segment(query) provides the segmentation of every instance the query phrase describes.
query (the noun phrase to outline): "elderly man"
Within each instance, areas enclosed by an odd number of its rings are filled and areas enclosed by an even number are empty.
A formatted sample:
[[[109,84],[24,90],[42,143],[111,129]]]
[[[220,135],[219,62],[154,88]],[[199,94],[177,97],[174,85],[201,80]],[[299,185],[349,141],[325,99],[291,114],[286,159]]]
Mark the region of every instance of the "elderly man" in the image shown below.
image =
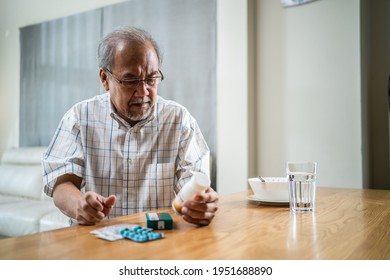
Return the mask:
[[[184,107],[175,102],[166,100],[157,95],[158,84],[165,79],[160,68],[161,58],[158,46],[151,36],[142,29],[128,27],[116,30],[106,35],[99,44],[98,53],[100,79],[106,93],[81,102],[73,106],[64,116],[42,160],[44,172],[45,193],[53,198],[55,204],[60,210],[79,224],[92,226],[107,216],[116,216],[165,207],[170,207],[175,194],[190,180],[193,171],[209,174],[209,150],[196,121]],[[210,186],[204,193],[198,194],[184,203],[182,209],[183,219],[190,223],[201,225],[208,225],[214,217],[218,207],[218,195]]]

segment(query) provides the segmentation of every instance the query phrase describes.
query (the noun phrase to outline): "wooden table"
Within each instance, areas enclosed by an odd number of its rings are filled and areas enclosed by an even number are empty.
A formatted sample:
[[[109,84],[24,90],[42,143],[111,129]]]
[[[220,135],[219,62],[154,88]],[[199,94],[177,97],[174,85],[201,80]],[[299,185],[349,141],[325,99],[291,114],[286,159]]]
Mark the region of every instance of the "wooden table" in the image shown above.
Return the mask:
[[[251,259],[286,260],[291,259],[305,260],[310,259],[330,260],[341,259],[377,259],[390,259],[390,190],[318,188],[317,195],[317,207],[315,213],[292,214],[286,206],[278,207],[258,204],[247,199],[247,191],[220,197],[220,210],[210,226],[199,227],[186,223],[169,209],[159,210],[171,212],[174,219],[174,229],[164,231],[166,238],[145,243],[137,243],[126,239],[113,242],[102,240],[91,234],[91,230],[105,226],[123,223],[146,225],[144,213],[110,219],[95,226],[77,226],[25,236],[0,240],[0,259],[42,259],[70,259],[75,260],[86,259],[155,259],[180,260]]]

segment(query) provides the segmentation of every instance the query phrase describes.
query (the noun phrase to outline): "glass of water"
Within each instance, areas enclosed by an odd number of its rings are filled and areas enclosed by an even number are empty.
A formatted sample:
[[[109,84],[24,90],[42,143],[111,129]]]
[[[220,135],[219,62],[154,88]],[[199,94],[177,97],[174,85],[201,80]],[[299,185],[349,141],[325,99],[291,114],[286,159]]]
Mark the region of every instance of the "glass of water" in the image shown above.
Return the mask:
[[[313,212],[315,208],[316,184],[317,162],[286,162],[286,168],[289,187],[289,196],[290,210],[295,213],[298,212]]]

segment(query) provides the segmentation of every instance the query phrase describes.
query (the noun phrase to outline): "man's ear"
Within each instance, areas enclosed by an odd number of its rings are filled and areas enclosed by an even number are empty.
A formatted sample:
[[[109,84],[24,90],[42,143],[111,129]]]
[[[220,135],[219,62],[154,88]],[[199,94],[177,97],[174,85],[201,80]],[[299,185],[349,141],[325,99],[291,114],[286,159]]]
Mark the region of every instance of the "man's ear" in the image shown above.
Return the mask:
[[[99,74],[101,82],[103,86],[106,91],[109,91],[109,88],[108,77],[105,71],[101,68],[99,70]]]

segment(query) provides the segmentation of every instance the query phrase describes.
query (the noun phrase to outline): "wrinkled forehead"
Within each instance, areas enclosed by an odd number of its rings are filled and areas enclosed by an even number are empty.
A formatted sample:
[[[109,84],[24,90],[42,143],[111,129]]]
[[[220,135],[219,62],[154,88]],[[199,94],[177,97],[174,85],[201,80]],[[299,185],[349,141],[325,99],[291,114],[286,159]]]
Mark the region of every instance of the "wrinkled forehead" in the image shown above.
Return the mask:
[[[159,60],[156,51],[151,43],[147,41],[143,43],[137,42],[131,42],[122,40],[117,43],[115,51],[113,63],[112,68],[132,68],[136,67],[147,68],[159,68]]]

